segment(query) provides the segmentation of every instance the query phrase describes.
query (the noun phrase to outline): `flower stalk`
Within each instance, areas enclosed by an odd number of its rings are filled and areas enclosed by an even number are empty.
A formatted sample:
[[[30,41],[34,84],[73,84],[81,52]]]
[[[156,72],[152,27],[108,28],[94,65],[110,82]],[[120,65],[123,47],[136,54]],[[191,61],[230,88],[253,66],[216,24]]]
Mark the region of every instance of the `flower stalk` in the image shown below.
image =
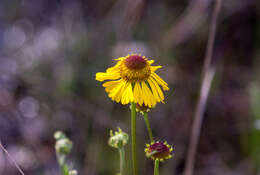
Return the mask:
[[[132,162],[133,170],[133,174],[136,175],[138,174],[137,164],[136,147],[136,105],[133,101],[131,104],[131,131],[132,147]]]
[[[125,151],[124,147],[122,147],[117,150],[119,150],[120,158],[120,175],[124,175],[125,163]]]
[[[147,129],[149,136],[151,142],[154,142],[154,140],[151,128],[148,117],[148,112],[144,112],[143,115],[144,119]]]
[[[154,175],[159,175],[159,161],[160,163],[159,159],[156,159],[154,162]]]

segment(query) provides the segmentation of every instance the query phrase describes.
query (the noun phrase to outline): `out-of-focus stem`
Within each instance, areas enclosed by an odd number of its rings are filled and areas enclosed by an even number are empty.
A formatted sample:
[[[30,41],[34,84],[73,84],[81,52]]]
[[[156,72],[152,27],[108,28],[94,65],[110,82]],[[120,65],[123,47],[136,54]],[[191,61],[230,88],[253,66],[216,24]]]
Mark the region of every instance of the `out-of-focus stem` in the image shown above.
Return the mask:
[[[148,117],[148,113],[146,112],[144,112],[144,116],[143,114],[144,119],[147,129],[149,136],[151,142],[154,142],[153,136],[149,121]]]
[[[56,155],[60,169],[62,173],[62,175],[68,175],[69,174],[69,170],[67,164],[66,165],[65,160],[66,156],[64,155],[62,155],[58,153],[56,153]]]
[[[133,174],[136,175],[138,174],[137,160],[136,151],[136,105],[133,101],[131,104],[131,131],[132,147],[132,158]]]
[[[66,164],[62,164],[64,165],[61,165],[61,169],[63,174],[61,175],[69,175],[69,173],[68,166]]]
[[[194,119],[191,132],[190,139],[190,144],[188,150],[185,166],[184,173],[184,175],[193,175],[194,164],[195,156],[199,139],[200,137],[200,132],[204,113],[212,81],[215,74],[215,66],[212,62],[212,56],[216,30],[218,15],[219,14],[222,0],[215,0],[215,5],[210,26],[209,38],[208,39],[207,48],[205,57],[203,70],[202,75],[202,82],[200,91],[200,95],[199,99],[197,103]]]
[[[125,152],[124,147],[122,147],[117,150],[119,150],[120,158],[120,175],[124,175],[125,160]]]

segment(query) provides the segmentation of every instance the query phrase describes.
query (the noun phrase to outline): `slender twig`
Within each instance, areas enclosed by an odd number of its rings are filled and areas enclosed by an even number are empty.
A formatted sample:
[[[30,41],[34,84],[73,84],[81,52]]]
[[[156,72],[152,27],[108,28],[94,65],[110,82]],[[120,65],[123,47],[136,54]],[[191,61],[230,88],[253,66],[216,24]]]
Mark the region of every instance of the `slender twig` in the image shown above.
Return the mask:
[[[20,174],[25,175],[24,173],[17,163],[12,157],[2,144],[0,140],[0,147],[8,157],[18,170],[20,173]]]
[[[151,142],[154,142],[153,136],[149,121],[148,116],[148,112],[144,112],[143,116],[144,118],[144,119],[147,129],[149,136]]]
[[[137,163],[136,146],[136,105],[133,101],[131,104],[131,130],[132,146],[132,158],[133,174],[136,175],[138,174]]]
[[[188,150],[185,166],[184,175],[193,175],[194,164],[195,156],[199,139],[200,137],[200,132],[204,113],[212,81],[215,74],[215,66],[212,62],[212,57],[213,49],[215,38],[217,23],[218,16],[220,11],[221,5],[222,0],[215,0],[215,4],[214,11],[212,16],[212,20],[210,25],[210,29],[205,58],[203,70],[202,75],[202,80],[200,92],[200,96],[196,107],[194,119],[191,132],[190,140],[190,144]]]

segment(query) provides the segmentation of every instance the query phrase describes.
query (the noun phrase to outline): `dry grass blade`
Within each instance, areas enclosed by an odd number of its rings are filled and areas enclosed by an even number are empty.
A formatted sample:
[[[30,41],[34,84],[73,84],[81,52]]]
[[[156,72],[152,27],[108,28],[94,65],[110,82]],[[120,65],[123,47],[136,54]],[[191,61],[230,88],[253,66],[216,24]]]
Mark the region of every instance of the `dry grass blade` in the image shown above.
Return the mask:
[[[2,144],[0,140],[0,147],[8,157],[18,170],[20,173],[20,174],[25,175],[24,173],[17,163],[8,152]]]
[[[196,107],[194,119],[191,132],[190,140],[190,144],[188,150],[187,157],[185,165],[184,175],[193,175],[194,164],[195,156],[199,139],[200,137],[200,132],[204,113],[207,102],[208,96],[214,75],[215,75],[215,65],[212,64],[212,56],[215,37],[216,33],[217,21],[220,10],[222,0],[216,0],[213,14],[212,19],[210,26],[210,31],[208,40],[207,47],[204,64],[202,75],[202,82],[200,92],[200,96]]]

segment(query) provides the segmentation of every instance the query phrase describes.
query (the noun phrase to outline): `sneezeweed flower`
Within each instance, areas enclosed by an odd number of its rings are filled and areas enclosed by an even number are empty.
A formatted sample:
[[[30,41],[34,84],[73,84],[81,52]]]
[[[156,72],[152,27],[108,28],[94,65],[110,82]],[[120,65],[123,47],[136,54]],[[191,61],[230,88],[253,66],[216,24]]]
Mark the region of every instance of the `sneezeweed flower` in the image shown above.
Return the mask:
[[[168,142],[164,141],[166,142],[156,141],[158,142],[153,142],[150,144],[146,144],[145,152],[147,157],[152,158],[150,159],[155,160],[157,159],[161,161],[162,162],[167,159],[173,158],[171,154],[173,150],[173,147],[166,143]]]
[[[115,131],[113,135],[113,131],[111,129],[110,132],[110,137],[108,143],[111,147],[118,148],[125,146],[128,142],[128,134],[122,131],[121,128],[118,128],[118,131]]]
[[[164,103],[164,96],[162,90],[163,89],[164,91],[169,90],[168,84],[164,81],[154,72],[162,66],[152,66],[155,60],[149,60],[144,56],[139,55],[135,54],[132,54],[125,57],[121,57],[115,60],[117,61],[116,65],[107,69],[106,72],[100,72],[96,74],[96,80],[101,81],[109,80],[103,84],[108,95],[112,100],[123,104],[127,104],[131,102],[134,102],[142,106],[143,104],[151,108],[155,106],[158,101]]]

